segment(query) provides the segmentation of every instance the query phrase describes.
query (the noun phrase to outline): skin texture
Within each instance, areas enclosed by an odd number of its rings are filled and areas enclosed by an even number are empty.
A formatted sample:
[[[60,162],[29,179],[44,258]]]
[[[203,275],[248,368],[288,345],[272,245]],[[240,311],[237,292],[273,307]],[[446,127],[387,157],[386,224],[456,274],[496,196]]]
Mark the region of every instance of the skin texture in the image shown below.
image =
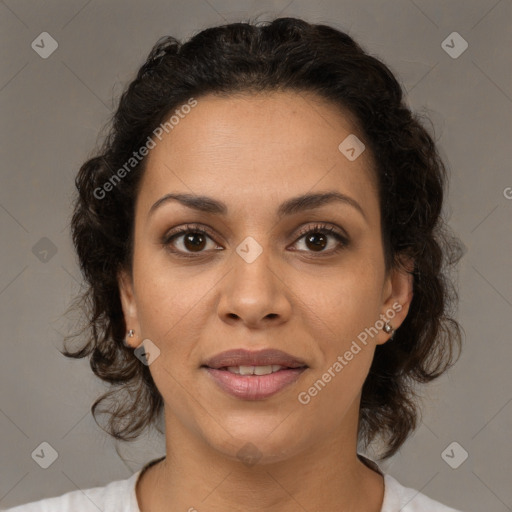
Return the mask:
[[[400,271],[385,272],[378,197],[369,148],[351,162],[337,148],[350,133],[365,141],[348,115],[310,93],[274,92],[223,97],[205,96],[150,152],[136,205],[133,274],[119,273],[119,284],[127,328],[136,332],[128,341],[134,348],[149,338],[161,351],[149,368],[165,403],[166,459],[148,470],[139,481],[137,492],[141,512],[172,510],[222,511],[231,510],[282,512],[308,510],[380,512],[384,491],[383,478],[356,459],[357,426],[361,392],[377,345],[387,342],[390,335],[380,330],[306,406],[298,402],[298,394],[309,389],[349,348],[358,335],[398,303],[401,307],[389,324],[397,329],[405,318],[412,296],[412,276]],[[297,382],[264,401],[234,399],[218,388],[201,367],[206,359],[222,351],[241,347],[252,350],[276,347],[305,361],[309,367]],[[277,208],[283,201],[301,194],[336,191],[352,197],[363,208],[364,216],[349,204],[335,202],[278,219]],[[174,201],[165,203],[148,218],[149,208],[161,197],[169,192],[206,195],[226,203],[229,212],[224,216],[192,210]],[[336,253],[327,253],[341,244],[330,234],[324,235],[325,248],[316,248],[299,230],[324,222],[348,233],[349,243]],[[198,250],[181,235],[166,247],[160,241],[171,229],[191,222],[212,229]],[[235,250],[248,235],[259,243],[263,252],[249,264]],[[257,464],[245,465],[236,454],[251,442],[260,456]],[[188,259],[172,255],[171,248],[193,255]]]

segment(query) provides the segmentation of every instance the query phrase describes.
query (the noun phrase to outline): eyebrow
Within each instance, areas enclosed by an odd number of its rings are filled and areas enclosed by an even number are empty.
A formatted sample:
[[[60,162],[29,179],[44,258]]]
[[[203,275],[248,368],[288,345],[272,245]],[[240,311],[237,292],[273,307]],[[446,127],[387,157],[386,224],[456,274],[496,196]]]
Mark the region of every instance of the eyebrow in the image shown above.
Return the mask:
[[[367,221],[368,220],[364,211],[357,201],[346,195],[336,191],[329,191],[321,193],[310,193],[301,195],[287,200],[278,207],[277,214],[279,218],[292,215],[300,212],[315,209],[334,202],[340,202],[350,206],[357,210],[363,217]],[[176,201],[191,209],[207,213],[225,216],[228,212],[228,208],[225,203],[207,196],[181,193],[177,194],[169,193],[157,200],[151,207],[148,213],[148,219],[159,207],[171,201]]]

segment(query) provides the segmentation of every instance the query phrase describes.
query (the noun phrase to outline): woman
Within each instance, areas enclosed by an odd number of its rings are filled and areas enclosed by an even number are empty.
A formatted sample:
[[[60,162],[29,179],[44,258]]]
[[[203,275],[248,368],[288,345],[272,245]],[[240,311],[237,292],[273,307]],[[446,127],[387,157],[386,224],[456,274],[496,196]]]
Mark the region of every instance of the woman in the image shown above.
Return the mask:
[[[343,32],[297,19],[279,18],[268,24],[231,24],[202,31],[183,45],[170,36],[158,42],[120,100],[110,133],[98,155],[84,163],[75,182],[79,192],[72,221],[73,239],[89,289],[81,299],[88,314],[88,342],[66,357],[89,357],[93,372],[115,388],[95,402],[92,409],[110,400],[107,430],[115,439],[132,440],[164,414],[167,455],[149,462],[129,479],[16,507],[12,511],[110,510],[131,512],[256,510],[261,511],[331,510],[380,512],[455,511],[400,483],[359,452],[378,445],[382,461],[396,453],[416,427],[419,410],[413,384],[435,380],[454,363],[462,332],[449,312],[457,296],[446,269],[461,258],[457,239],[449,235],[441,216],[446,174],[433,140],[402,100],[402,89],[390,70]]]

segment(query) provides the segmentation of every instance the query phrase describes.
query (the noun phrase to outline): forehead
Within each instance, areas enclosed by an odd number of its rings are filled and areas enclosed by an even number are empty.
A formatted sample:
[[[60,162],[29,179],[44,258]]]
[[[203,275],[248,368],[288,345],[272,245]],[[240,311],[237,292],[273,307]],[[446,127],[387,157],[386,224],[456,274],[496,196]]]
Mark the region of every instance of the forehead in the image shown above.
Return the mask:
[[[376,190],[372,168],[372,157],[367,149],[352,162],[338,149],[340,143],[351,135],[364,139],[351,115],[332,104],[311,93],[287,92],[240,94],[224,97],[209,95],[197,98],[197,105],[187,113],[174,118],[173,128],[162,135],[148,155],[138,201],[140,209],[147,211],[162,194],[176,191],[213,196],[227,203],[261,204],[318,189],[336,189],[364,203],[375,201]]]

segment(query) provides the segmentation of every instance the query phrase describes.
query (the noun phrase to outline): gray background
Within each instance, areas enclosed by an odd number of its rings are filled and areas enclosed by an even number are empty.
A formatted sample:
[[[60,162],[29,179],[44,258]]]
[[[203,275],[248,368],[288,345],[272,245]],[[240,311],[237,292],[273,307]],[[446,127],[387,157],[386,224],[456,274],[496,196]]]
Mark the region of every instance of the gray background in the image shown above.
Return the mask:
[[[90,371],[87,360],[74,361],[61,356],[57,350],[70,323],[62,314],[80,288],[81,279],[69,236],[70,203],[77,169],[90,154],[122,88],[131,80],[155,41],[165,34],[186,38],[205,27],[248,17],[299,16],[313,22],[328,23],[348,32],[368,50],[389,65],[405,87],[409,105],[431,117],[439,146],[452,177],[446,211],[449,223],[468,248],[459,270],[460,303],[458,317],[466,332],[463,354],[455,367],[425,390],[425,407],[422,424],[398,455],[380,466],[399,481],[445,503],[467,511],[503,512],[512,509],[512,442],[512,382],[510,377],[512,298],[511,274],[512,224],[512,175],[511,171],[512,113],[511,57],[512,39],[511,0],[448,1],[444,0],[344,1],[240,1],[206,0],[135,2],[86,0],[37,2],[0,0],[0,107],[1,111],[0,248],[1,379],[0,398],[0,508],[127,478],[147,461],[164,453],[164,440],[152,434],[131,445],[118,446],[125,462],[117,455],[114,442],[96,426],[89,411],[92,401],[106,388]],[[58,49],[45,60],[31,48],[32,41],[45,31],[58,41]],[[44,441],[58,451],[58,459],[47,469],[40,468],[30,455]],[[440,45],[455,30],[469,43],[467,51],[453,59]],[[456,469],[452,469],[440,454],[455,440],[470,456]],[[58,251],[54,255],[37,252],[48,245],[47,237]]]

